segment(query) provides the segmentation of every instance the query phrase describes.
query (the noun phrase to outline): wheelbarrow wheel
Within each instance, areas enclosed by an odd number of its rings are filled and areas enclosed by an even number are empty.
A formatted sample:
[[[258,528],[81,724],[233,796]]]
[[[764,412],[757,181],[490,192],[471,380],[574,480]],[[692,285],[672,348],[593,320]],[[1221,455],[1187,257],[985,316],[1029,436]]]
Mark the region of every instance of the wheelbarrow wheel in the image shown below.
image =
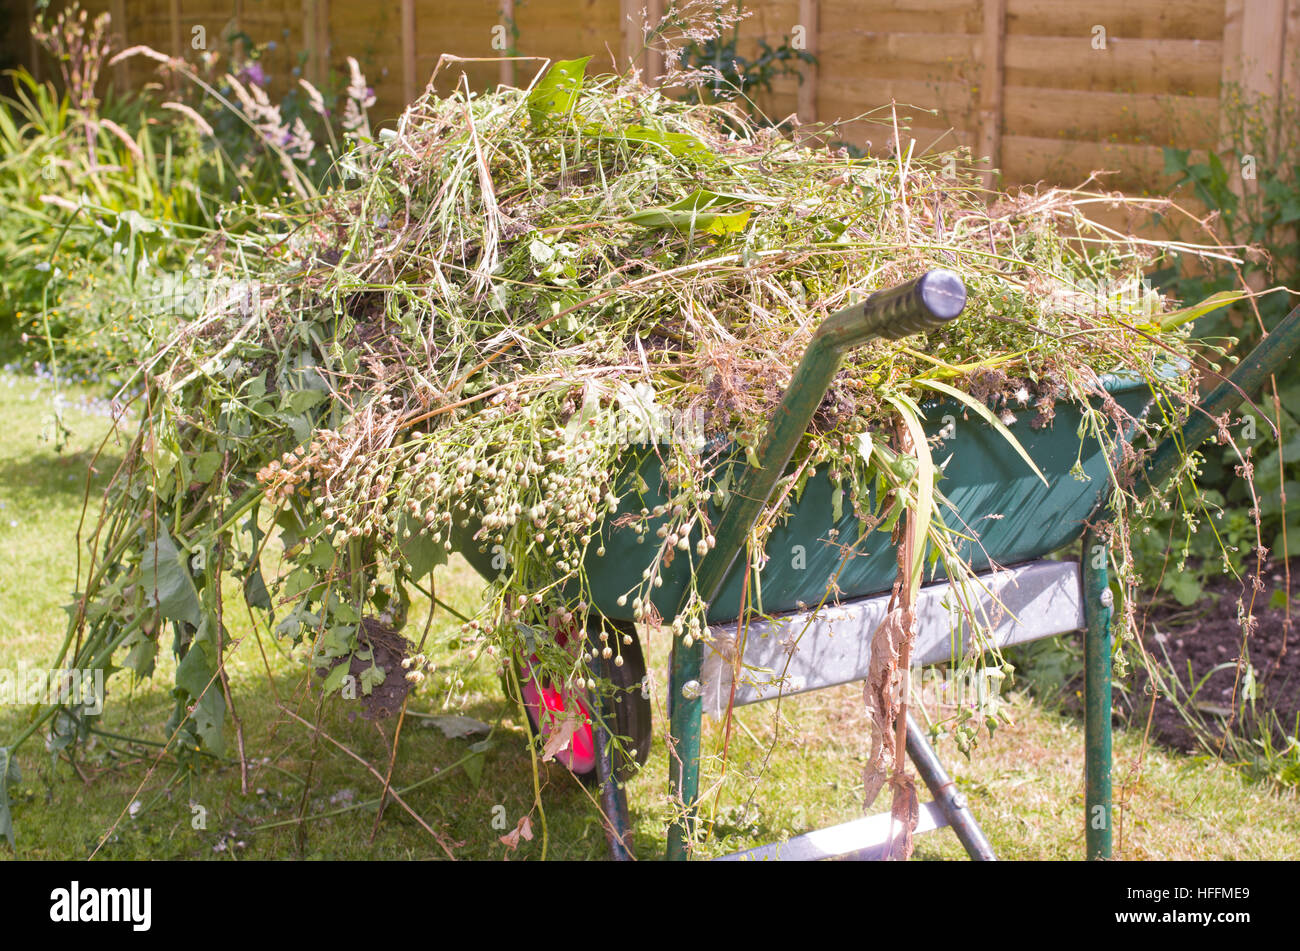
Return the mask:
[[[603,620],[612,646],[617,638],[622,664],[609,663],[608,667],[613,693],[613,722],[608,726],[619,739],[619,748],[613,750],[615,775],[622,781],[629,778],[647,761],[651,742],[652,718],[650,701],[644,689],[646,666],[638,635],[632,623]],[[555,759],[586,784],[597,780],[597,752],[594,739],[592,699],[587,692],[545,682],[534,671],[534,656],[527,665],[516,663],[515,667],[531,736],[547,735],[566,714],[579,714],[583,721],[574,732],[570,742],[555,754]],[[598,644],[602,619],[591,618],[591,643]],[[506,696],[512,696],[507,677],[502,679]],[[630,643],[622,643],[624,636],[630,637]],[[539,728],[539,720],[545,718],[545,725]]]

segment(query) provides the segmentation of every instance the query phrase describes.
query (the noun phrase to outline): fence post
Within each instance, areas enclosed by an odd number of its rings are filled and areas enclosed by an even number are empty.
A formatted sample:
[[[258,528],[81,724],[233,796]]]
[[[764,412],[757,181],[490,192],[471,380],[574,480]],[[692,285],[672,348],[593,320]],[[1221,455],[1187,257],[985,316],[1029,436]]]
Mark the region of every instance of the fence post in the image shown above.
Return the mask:
[[[403,97],[407,106],[416,98],[416,39],[415,0],[402,0],[400,29],[403,75]]]
[[[797,98],[797,113],[800,123],[812,123],[816,121],[816,112],[818,73],[818,63],[802,63]],[[805,51],[814,56],[818,54],[819,14],[819,0],[800,0],[798,25],[804,28]]]
[[[502,24],[509,36],[509,44],[506,50],[500,51],[503,57],[515,54],[513,37],[516,26],[515,21],[515,7],[514,0],[500,0]],[[515,82],[514,61],[503,58],[499,64],[499,84],[503,86],[512,86]]]
[[[1003,97],[1006,0],[983,0],[983,29],[981,49],[982,75],[980,82],[979,139],[977,157],[987,157],[988,167],[981,175],[985,189],[993,189],[996,169],[1000,167],[1001,128],[1003,119]]]
[[[646,51],[646,81],[652,84],[663,75],[665,67],[663,51],[652,46]],[[647,14],[646,30],[658,28],[664,16],[664,0],[647,0],[646,6]]]

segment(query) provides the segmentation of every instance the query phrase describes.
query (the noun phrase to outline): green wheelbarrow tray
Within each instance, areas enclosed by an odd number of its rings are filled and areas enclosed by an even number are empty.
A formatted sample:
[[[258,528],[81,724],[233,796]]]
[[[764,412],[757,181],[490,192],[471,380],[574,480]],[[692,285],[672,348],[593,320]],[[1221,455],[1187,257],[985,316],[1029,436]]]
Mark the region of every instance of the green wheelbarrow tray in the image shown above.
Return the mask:
[[[943,510],[948,526],[976,540],[961,542],[958,555],[977,572],[1040,557],[1077,540],[1111,480],[1105,449],[1092,434],[1080,439],[1081,407],[1063,401],[1057,404],[1054,420],[1040,429],[1031,425],[1032,410],[1020,412],[1008,428],[1048,479],[1045,486],[1001,434],[953,401],[941,400],[922,406],[927,418],[927,435],[937,435],[946,414],[957,421],[954,434],[932,450],[936,463],[946,465],[937,487],[957,510]],[[889,590],[897,574],[896,552],[888,533],[877,531],[860,537],[860,522],[847,503],[839,520],[833,518],[832,484],[820,473],[809,479],[799,499],[790,505],[787,518],[774,527],[766,545],[767,562],[750,585],[750,605],[764,613],[778,613],[820,603],[834,578],[840,599],[855,599]],[[646,588],[642,574],[657,552],[655,530],[664,520],[651,518],[648,533],[639,536],[629,524],[616,525],[617,518],[666,502],[659,455],[653,449],[639,448],[629,455],[628,472],[635,470],[649,490],[643,494],[625,491],[616,516],[601,527],[600,540],[607,552],[599,557],[594,539],[584,561],[590,603],[608,619],[633,621],[631,601]],[[690,548],[661,568],[662,586],[652,590],[652,603],[664,617],[672,617],[682,598],[697,560],[694,553],[698,530],[690,537]],[[1151,389],[1143,379],[1116,375],[1101,381],[1120,407],[1134,417],[1140,417],[1152,400]],[[708,611],[710,623],[727,622],[739,617],[745,572],[732,572]],[[487,579],[497,575],[490,552],[480,552],[473,524],[453,535],[453,543],[475,569]],[[730,466],[745,467],[744,454],[736,451]],[[715,525],[720,511],[710,504],[710,521]],[[939,562],[934,579],[946,577]],[[623,476],[619,485],[637,481]],[[844,560],[848,545],[854,553]]]

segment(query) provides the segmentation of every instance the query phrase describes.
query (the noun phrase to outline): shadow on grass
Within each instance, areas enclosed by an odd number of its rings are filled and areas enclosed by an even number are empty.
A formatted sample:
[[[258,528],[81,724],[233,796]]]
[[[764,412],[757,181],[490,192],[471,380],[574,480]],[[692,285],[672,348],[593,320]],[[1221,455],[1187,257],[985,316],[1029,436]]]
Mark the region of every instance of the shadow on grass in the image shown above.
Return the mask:
[[[93,450],[59,453],[49,449],[41,449],[19,458],[0,459],[0,484],[6,497],[30,511],[39,511],[42,507],[40,499],[57,498],[61,504],[78,500],[85,494],[87,469],[95,460],[90,490],[92,498],[102,490],[107,481],[122,463],[122,454],[105,452],[96,459]]]
[[[356,706],[333,698],[319,712],[320,734],[282,711],[265,682],[252,689],[234,688],[235,703],[242,720],[248,764],[248,788],[243,792],[233,724],[227,717],[225,757],[199,757],[187,771],[172,756],[160,756],[165,715],[158,714],[168,686],[162,674],[151,688],[115,709],[111,691],[101,730],[138,739],[136,744],[101,735],[77,754],[75,767],[64,760],[53,767],[36,736],[19,753],[25,780],[12,790],[19,858],[84,859],[108,836],[95,857],[107,859],[443,859],[442,838],[457,859],[531,859],[541,857],[542,815],[534,806],[533,762],[514,707],[503,697],[479,694],[467,706],[441,711],[436,696],[422,695],[412,700],[402,730],[391,786],[437,837],[391,798],[377,824],[377,804],[383,785],[352,753],[383,775],[388,769],[396,720],[348,719]],[[605,858],[606,846],[594,795],[558,765],[539,763],[538,779],[546,820],[547,858],[575,860]],[[412,713],[468,716],[494,727],[492,735],[449,738],[432,721]],[[277,688],[286,705],[309,723],[318,723],[315,695],[295,706],[295,678],[277,678]],[[533,839],[521,838],[513,850],[500,841],[529,815]],[[642,847],[652,857],[663,846],[647,842]],[[643,773],[635,782],[654,781]]]

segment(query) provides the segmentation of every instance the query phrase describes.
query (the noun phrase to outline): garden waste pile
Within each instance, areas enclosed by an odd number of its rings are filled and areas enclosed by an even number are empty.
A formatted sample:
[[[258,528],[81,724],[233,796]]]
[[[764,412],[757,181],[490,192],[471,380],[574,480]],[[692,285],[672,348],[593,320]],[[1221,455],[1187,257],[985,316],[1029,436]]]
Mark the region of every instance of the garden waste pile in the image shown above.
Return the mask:
[[[249,604],[310,656],[314,683],[335,694],[349,670],[360,671],[362,702],[390,677],[455,698],[464,668],[445,664],[432,673],[414,647],[398,671],[372,663],[370,628],[401,629],[411,600],[455,548],[493,566],[480,611],[457,632],[460,663],[498,666],[536,650],[548,676],[571,685],[597,686],[590,662],[601,650],[618,662],[620,638],[559,643],[547,633],[585,628],[593,599],[586,573],[603,554],[601,527],[612,516],[645,539],[640,586],[616,595],[651,637],[706,638],[705,606],[693,597],[677,616],[665,616],[653,597],[669,564],[696,565],[711,547],[727,452],[753,450],[816,326],[837,309],[938,266],[958,272],[968,287],[966,311],[929,336],[869,343],[848,356],[754,539],[768,531],[807,479],[831,479],[838,503],[883,545],[920,498],[935,499],[921,525],[926,572],[952,555],[954,521],[942,506],[942,460],[897,439],[901,421],[917,422],[940,394],[995,428],[1023,415],[1046,427],[1060,400],[1085,405],[1085,423],[1098,435],[1136,424],[1136,447],[1183,416],[1197,375],[1169,368],[1196,364],[1179,319],[1156,294],[1130,292],[1164,248],[1128,239],[1088,220],[1109,198],[1057,190],[988,199],[943,157],[916,157],[887,112],[878,138],[901,144],[885,159],[791,140],[724,105],[685,104],[627,77],[589,76],[585,60],[555,63],[524,89],[422,96],[393,128],[342,157],[345,187],[264,217],[258,229],[216,236],[196,263],[208,290],[197,317],[180,321],[133,376],[142,423],[107,492],[60,667],[116,665],[148,676],[165,633],[178,657],[176,711],[166,733],[181,749],[222,748],[226,712],[223,578],[237,577]],[[1145,377],[1158,401],[1144,421],[1123,420],[1097,379],[1119,369]],[[667,502],[643,507],[632,455],[660,454]],[[69,707],[51,712],[54,744],[73,740],[81,721]],[[1118,512],[1137,504],[1120,489]]]

